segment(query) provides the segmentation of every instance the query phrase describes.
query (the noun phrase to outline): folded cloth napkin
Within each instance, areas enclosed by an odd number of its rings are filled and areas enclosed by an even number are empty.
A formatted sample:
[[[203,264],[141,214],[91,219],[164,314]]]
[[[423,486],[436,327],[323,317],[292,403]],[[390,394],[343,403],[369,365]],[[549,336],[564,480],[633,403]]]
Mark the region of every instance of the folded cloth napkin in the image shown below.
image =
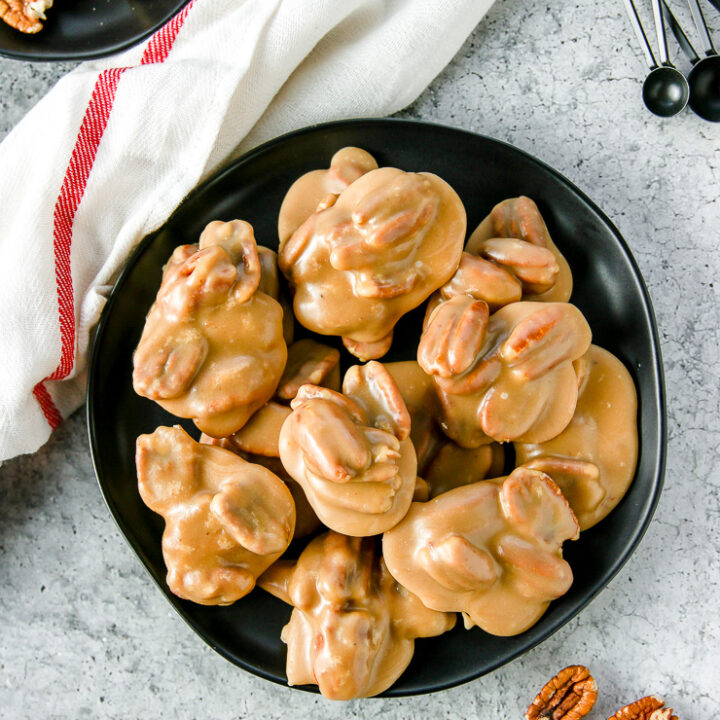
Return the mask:
[[[0,330],[5,350],[5,370],[0,376],[0,460],[38,449],[57,425],[83,401],[89,340],[117,271],[141,238],[161,225],[191,188],[231,155],[284,132],[316,122],[348,117],[387,115],[409,104],[450,60],[494,0],[194,0],[144,44],[109,59],[84,63],[68,75],[21,121],[0,146]]]

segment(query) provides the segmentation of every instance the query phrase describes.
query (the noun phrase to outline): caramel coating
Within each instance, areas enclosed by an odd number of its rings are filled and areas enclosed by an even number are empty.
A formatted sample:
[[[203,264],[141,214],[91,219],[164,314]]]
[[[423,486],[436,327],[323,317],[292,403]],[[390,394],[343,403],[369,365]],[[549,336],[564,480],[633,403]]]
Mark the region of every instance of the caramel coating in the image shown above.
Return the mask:
[[[278,219],[278,233],[281,246],[313,213],[328,195],[338,195],[362,175],[378,167],[377,162],[368,152],[356,147],[345,147],[334,153],[328,170],[316,170],[306,173],[293,183],[283,200]]]
[[[282,325],[283,310],[277,301],[259,289],[262,269],[251,225],[235,219],[230,223],[212,222],[203,231],[198,245],[178,246],[164,269],[162,282],[155,302],[149,311],[141,339],[134,356],[133,386],[138,394],[153,400],[175,416],[191,418],[202,431],[215,437],[229,436],[242,427],[253,413],[271,398],[280,379],[287,357]]]
[[[215,445],[240,453],[246,453],[267,457],[279,457],[279,449],[278,445],[280,430],[284,422],[291,413],[290,408],[275,402],[269,402],[257,411],[241,429],[232,435],[217,440],[203,433],[199,441]]]
[[[479,482],[449,491],[425,503],[414,503],[403,521],[383,535],[383,554],[389,570],[398,582],[418,596],[427,607],[438,610],[462,612],[468,628],[476,625],[493,635],[508,636],[523,632],[537,622],[551,601],[567,592],[572,582],[572,571],[562,556],[561,547],[564,540],[578,538],[578,523],[562,493],[549,477],[537,471],[517,467],[508,477]]]
[[[579,521],[581,530],[586,530],[604,518],[618,503],[626,493],[634,477],[638,453],[637,402],[636,390],[631,376],[623,364],[609,352],[592,344],[586,354],[576,363],[580,384],[576,411],[569,425],[556,437],[543,443],[515,443],[517,464],[543,471],[557,483],[568,500]]]
[[[279,457],[255,455],[251,453],[244,453],[245,459],[249,462],[261,465],[271,471],[284,482],[289,489],[295,503],[296,521],[293,539],[306,537],[316,532],[323,525],[310,504],[302,488],[287,472],[280,461]]]
[[[417,597],[395,582],[376,550],[375,540],[368,538],[351,538],[332,531],[314,539],[303,552],[296,563],[281,561],[269,569],[259,580],[260,586],[293,606],[291,619],[282,632],[282,640],[288,645],[287,676],[289,685],[316,684],[324,697],[335,700],[346,700],[377,695],[390,687],[405,670],[413,656],[415,638],[440,635],[454,626],[456,616],[427,609]]]
[[[438,305],[427,318],[418,349],[418,364],[434,377],[440,406],[440,424],[446,435],[463,447],[472,448],[495,441],[543,442],[559,434],[569,423],[574,413],[577,399],[577,379],[572,362],[582,356],[590,345],[591,331],[583,315],[575,306],[565,303],[518,302],[505,306],[490,316],[487,303],[465,295],[458,295]]]
[[[521,196],[505,200],[495,206],[491,212],[474,231],[466,246],[466,252],[479,259],[474,273],[484,273],[491,281],[492,295],[483,296],[483,283],[473,284],[475,298],[485,300],[494,309],[506,303],[520,300],[519,292],[523,300],[549,302],[568,302],[572,292],[572,276],[569,265],[552,240],[537,205],[529,198]],[[496,291],[504,287],[505,299]],[[518,295],[511,299],[510,294]]]
[[[320,519],[329,528],[348,535],[361,537],[380,533],[398,523],[410,506],[416,482],[416,456],[409,437],[410,416],[394,381],[381,363],[371,362],[364,366],[353,366],[347,371],[343,383],[343,394],[313,385],[302,385],[291,405],[293,412],[283,425],[280,434],[280,457],[286,470],[303,488],[310,503]]]
[[[294,317],[292,309],[292,304],[288,298],[286,292],[281,288],[277,263],[277,253],[264,246],[258,246],[258,256],[261,268],[261,277],[258,289],[278,301],[283,309],[283,334],[286,344],[290,347],[294,338]]]
[[[428,465],[446,438],[438,428],[434,419],[438,411],[435,387],[432,377],[425,373],[415,360],[382,364],[395,382],[408,410],[411,420],[410,438],[415,449],[419,476],[423,475]]]
[[[286,406],[271,401],[254,414],[243,428],[229,437],[217,439],[202,433],[200,442],[225,448],[237,454],[248,462],[263,466],[280,478],[288,487],[295,502],[296,518],[294,538],[303,537],[312,533],[320,527],[320,521],[310,505],[301,487],[286,471],[279,459],[279,436],[282,425],[292,411]]]
[[[168,569],[167,582],[171,591],[182,598],[206,605],[229,605],[253,590],[256,580],[286,549],[293,535],[295,523],[295,508],[292,495],[278,477],[261,466],[249,463],[224,449],[196,442],[180,428],[158,427],[152,434],[140,436],[137,441],[136,456],[139,492],[146,505],[165,519],[166,525],[162,541],[163,556]]]
[[[407,173],[394,168],[382,168],[365,173],[334,199],[329,200],[280,245],[279,266],[295,290],[294,309],[296,317],[306,328],[323,335],[340,335],[349,351],[364,360],[381,357],[390,347],[394,325],[400,317],[420,304],[451,277],[459,263],[466,224],[465,210],[456,193],[440,178],[429,173]]]
[[[498,477],[503,471],[505,456],[503,446],[497,443],[486,445],[471,449],[463,448],[451,441],[446,441],[431,460],[424,474],[424,478],[430,488],[430,497],[435,497],[452,489],[477,482],[485,479]]]
[[[0,0],[0,19],[15,29],[27,34],[34,34],[40,31],[43,27],[41,20],[46,20],[45,10],[53,6],[53,0]]]
[[[288,359],[276,393],[278,398],[284,401],[290,401],[296,396],[300,387],[305,384],[311,384],[330,388],[339,392],[341,382],[339,362],[340,354],[338,350],[311,339],[301,339],[289,346],[288,351]]]

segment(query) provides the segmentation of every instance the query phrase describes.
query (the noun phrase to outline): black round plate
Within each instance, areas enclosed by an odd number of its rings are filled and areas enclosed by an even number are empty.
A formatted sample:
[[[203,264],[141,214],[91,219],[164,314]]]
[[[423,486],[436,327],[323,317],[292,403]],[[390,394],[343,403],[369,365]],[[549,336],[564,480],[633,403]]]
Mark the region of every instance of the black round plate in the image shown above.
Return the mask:
[[[386,694],[396,696],[433,691],[459,684],[495,669],[536,645],[574,617],[610,580],[633,552],[647,527],[661,491],[664,463],[665,410],[661,360],[653,311],[641,275],[622,237],[597,207],[565,178],[529,155],[499,141],[447,127],[397,120],[354,120],[308,128],[267,143],[226,168],[191,193],[164,226],[141,243],[115,285],[99,325],[93,351],[88,388],[88,421],[92,454],[101,490],[124,535],[175,609],[204,640],[230,661],[267,679],[285,684],[285,649],[279,631],[289,619],[290,608],[259,589],[227,608],[205,607],[181,600],[168,592],[161,550],[162,520],[143,505],[137,490],[133,452],[136,436],[178,421],[151,402],[134,394],[131,383],[132,355],[160,281],[161,268],[177,244],[195,242],[204,225],[211,220],[241,218],[253,223],[259,243],[277,247],[276,223],[281,200],[293,180],[308,170],[327,166],[334,151],[348,144],[363,147],[375,155],[381,165],[394,165],[409,171],[433,171],[453,185],[468,209],[468,229],[473,229],[496,202],[524,193],[537,201],[553,237],[573,269],[575,284],[573,299],[589,320],[596,342],[620,357],[632,373],[638,389],[641,450],[636,478],[625,498],[604,521],[564,548],[575,577],[569,593],[553,603],[538,623],[525,633],[511,638],[493,637],[476,628],[468,632],[460,627],[440,637],[418,641],[412,665]],[[402,322],[390,354],[393,359],[414,359],[418,338],[416,321]]]
[[[47,11],[48,18],[40,32],[33,35],[23,34],[0,21],[0,55],[23,60],[48,61],[89,59],[109,55],[125,49],[143,40],[173,17],[190,0],[56,0],[54,7]]]

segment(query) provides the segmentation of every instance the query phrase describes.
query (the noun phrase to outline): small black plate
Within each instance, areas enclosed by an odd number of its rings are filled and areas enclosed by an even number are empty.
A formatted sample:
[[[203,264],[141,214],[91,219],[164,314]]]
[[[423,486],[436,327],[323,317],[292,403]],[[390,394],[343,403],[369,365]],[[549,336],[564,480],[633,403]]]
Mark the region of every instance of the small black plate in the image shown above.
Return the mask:
[[[56,0],[54,7],[47,11],[47,20],[39,33],[30,35],[19,32],[0,21],[0,55],[16,59],[40,61],[76,60],[102,57],[121,51],[142,41],[168,21],[186,5],[189,0]]]
[[[290,608],[259,589],[227,608],[207,607],[180,600],[167,590],[161,547],[162,520],[144,506],[137,491],[133,446],[138,435],[178,421],[153,403],[134,394],[131,383],[132,355],[160,281],[161,268],[177,244],[194,242],[208,220],[241,218],[253,223],[259,243],[277,247],[276,221],[281,201],[292,181],[308,170],[327,166],[334,151],[348,144],[363,147],[375,155],[380,165],[394,165],[409,171],[435,171],[456,189],[468,210],[468,229],[473,229],[496,202],[524,193],[537,201],[555,241],[573,268],[575,283],[573,301],[583,310],[594,332],[594,341],[622,359],[635,379],[639,395],[640,456],[636,478],[625,498],[604,521],[564,548],[576,578],[569,592],[553,604],[533,629],[512,638],[493,637],[476,628],[468,632],[460,627],[440,637],[417,641],[415,656],[409,668],[386,695],[399,696],[443,689],[485,674],[535,646],[575,616],[617,573],[637,545],[649,523],[661,491],[665,452],[665,414],[662,369],[657,332],[650,300],[634,259],[619,233],[597,207],[565,178],[529,155],[499,141],[447,127],[397,120],[355,120],[310,127],[267,143],[226,168],[191,193],[162,229],[145,238],[129,261],[113,289],[99,325],[93,351],[88,388],[88,420],[91,450],[102,493],[121,530],[173,607],[204,640],[227,659],[258,675],[285,684],[285,649],[279,631],[289,619]],[[414,359],[418,336],[414,321],[397,329],[391,359]]]

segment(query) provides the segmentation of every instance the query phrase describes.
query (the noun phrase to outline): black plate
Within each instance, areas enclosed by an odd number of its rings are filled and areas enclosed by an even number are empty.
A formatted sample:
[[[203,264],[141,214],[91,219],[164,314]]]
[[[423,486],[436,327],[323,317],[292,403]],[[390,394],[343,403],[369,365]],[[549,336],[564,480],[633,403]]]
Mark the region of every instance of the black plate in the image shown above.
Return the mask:
[[[293,180],[307,170],[327,166],[332,153],[346,145],[358,145],[373,153],[381,165],[390,164],[407,170],[436,172],[453,186],[465,204],[471,229],[502,199],[524,193],[537,201],[555,241],[569,261],[575,276],[574,302],[583,310],[594,332],[594,341],[619,356],[631,370],[638,388],[641,450],[636,478],[624,500],[603,522],[564,548],[576,578],[568,594],[554,603],[531,630],[512,638],[493,637],[477,629],[467,632],[459,628],[438,638],[419,640],[413,663],[386,695],[405,695],[447,688],[491,671],[538,644],[577,614],[610,580],[633,552],[647,527],[661,491],[665,448],[665,415],[662,370],[655,320],[646,288],[628,248],[608,219],[570,182],[538,160],[502,142],[447,127],[395,120],[355,120],[313,127],[279,138],[253,151],[193,191],[163,227],[142,242],[115,285],[100,322],[93,351],[88,388],[88,423],[94,464],[104,498],[126,538],[176,610],[203,639],[226,658],[255,674],[284,684],[285,650],[279,632],[290,616],[290,608],[259,589],[228,608],[209,608],[180,600],[167,590],[160,543],[163,521],[144,506],[135,487],[134,444],[137,435],[177,421],[153,403],[134,394],[131,383],[131,357],[142,330],[145,315],[159,286],[162,266],[176,244],[194,242],[208,220],[242,218],[252,222],[259,242],[277,247],[276,220],[282,197]],[[396,334],[391,357],[413,359],[417,342],[417,321],[410,318]]]
[[[42,61],[59,60],[77,60],[101,57],[121,51],[143,40],[173,17],[190,0],[56,0],[53,8],[47,11],[48,18],[41,32],[33,35],[23,34],[0,21],[0,55],[18,59]]]

